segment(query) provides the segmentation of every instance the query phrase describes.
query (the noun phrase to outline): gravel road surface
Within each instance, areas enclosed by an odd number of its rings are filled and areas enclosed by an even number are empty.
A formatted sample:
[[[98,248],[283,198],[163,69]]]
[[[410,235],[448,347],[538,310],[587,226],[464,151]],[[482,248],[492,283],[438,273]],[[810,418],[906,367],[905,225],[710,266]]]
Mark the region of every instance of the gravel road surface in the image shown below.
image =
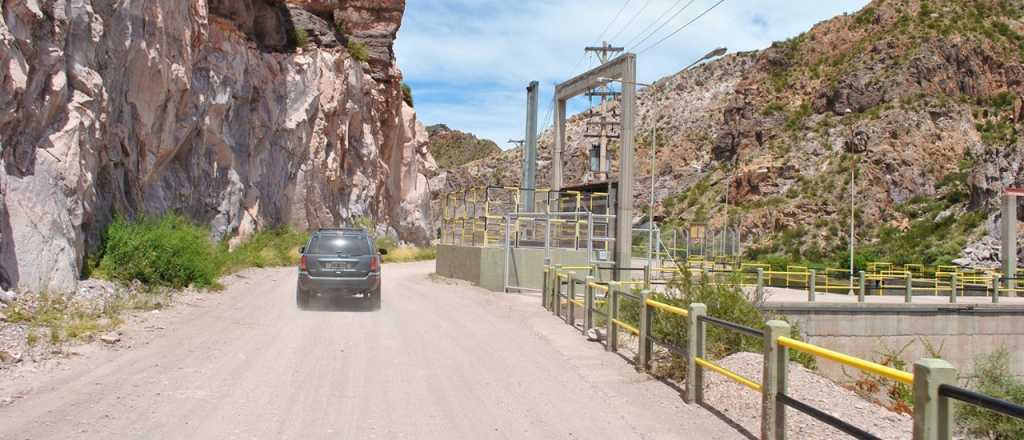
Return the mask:
[[[130,322],[123,330],[124,341],[110,349],[92,343],[70,359],[24,366],[0,375],[0,397],[8,400],[0,409],[0,439],[134,438],[143,439],[327,438],[336,439],[393,438],[497,439],[688,438],[717,439],[745,438],[726,421],[704,408],[683,403],[676,390],[634,370],[622,357],[608,353],[544,311],[536,297],[495,293],[431,277],[433,262],[385,265],[384,304],[381,311],[337,310],[299,311],[294,304],[295,269],[249,270],[227,280],[227,289]]]

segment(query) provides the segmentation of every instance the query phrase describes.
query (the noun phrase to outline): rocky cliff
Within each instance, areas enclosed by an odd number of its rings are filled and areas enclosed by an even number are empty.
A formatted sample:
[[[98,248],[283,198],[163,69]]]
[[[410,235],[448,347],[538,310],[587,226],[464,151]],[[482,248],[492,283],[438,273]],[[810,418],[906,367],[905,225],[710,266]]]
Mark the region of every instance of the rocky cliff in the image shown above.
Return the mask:
[[[391,49],[404,12],[404,0],[158,0],[129,2],[5,0],[0,23],[0,287],[58,291],[73,289],[86,255],[100,244],[102,233],[113,217],[179,212],[210,226],[213,239],[237,239],[264,227],[286,224],[303,229],[344,224],[357,216],[372,219],[382,231],[407,241],[426,242],[429,204],[426,173],[435,166],[426,148],[427,133],[401,97],[401,77]],[[345,47],[357,42],[366,52],[356,57]]]
[[[650,127],[658,121],[657,211],[670,223],[723,224],[728,216],[754,242],[748,242],[748,253],[781,253],[797,259],[825,260],[844,253],[849,215],[849,174],[855,160],[858,172],[857,212],[860,241],[874,245],[877,258],[933,263],[954,260],[968,246],[968,256],[994,263],[993,240],[997,235],[997,198],[1005,187],[1024,183],[1024,143],[1019,135],[1024,121],[1024,2],[996,0],[961,1],[876,0],[858,13],[827,20],[803,34],[760,51],[740,53],[662,79],[639,95],[637,150],[637,205],[647,206],[650,178]],[[437,192],[487,184],[508,185],[518,183],[521,151],[512,149],[496,157],[473,162],[438,179]],[[587,115],[578,115],[569,120],[565,175],[569,182],[584,175],[589,140],[583,137]],[[549,178],[551,132],[542,135],[538,178]],[[618,102],[594,113],[615,111]]]

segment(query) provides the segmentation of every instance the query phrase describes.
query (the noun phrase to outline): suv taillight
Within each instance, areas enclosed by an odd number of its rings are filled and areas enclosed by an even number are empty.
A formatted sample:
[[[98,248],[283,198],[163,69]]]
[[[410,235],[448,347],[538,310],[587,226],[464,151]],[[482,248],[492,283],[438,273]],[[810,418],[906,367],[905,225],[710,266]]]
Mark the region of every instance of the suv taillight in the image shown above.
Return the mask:
[[[370,271],[372,272],[376,272],[380,270],[380,256],[375,255],[371,258],[370,265]]]
[[[307,261],[307,257],[303,254],[300,259],[299,267],[300,271],[308,271]]]

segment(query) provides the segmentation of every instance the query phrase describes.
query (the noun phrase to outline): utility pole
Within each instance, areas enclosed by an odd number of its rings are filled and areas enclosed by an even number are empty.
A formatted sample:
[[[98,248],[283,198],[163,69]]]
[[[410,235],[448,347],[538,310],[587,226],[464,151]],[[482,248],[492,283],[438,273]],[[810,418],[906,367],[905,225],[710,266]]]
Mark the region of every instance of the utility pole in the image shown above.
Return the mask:
[[[608,125],[617,125],[617,122],[608,121],[608,117],[602,111],[599,120],[599,144],[597,168],[594,172],[594,176],[595,180],[606,180],[610,167],[611,160],[608,154],[608,145],[611,137],[607,131]],[[608,63],[612,55],[625,51],[623,47],[613,47],[607,41],[603,41],[601,46],[595,47],[593,46],[585,47],[585,53],[594,53],[601,65]],[[586,94],[590,97],[600,97],[600,108],[604,108],[606,103],[620,93],[611,91],[607,83],[595,90]],[[588,138],[593,135],[587,135]]]

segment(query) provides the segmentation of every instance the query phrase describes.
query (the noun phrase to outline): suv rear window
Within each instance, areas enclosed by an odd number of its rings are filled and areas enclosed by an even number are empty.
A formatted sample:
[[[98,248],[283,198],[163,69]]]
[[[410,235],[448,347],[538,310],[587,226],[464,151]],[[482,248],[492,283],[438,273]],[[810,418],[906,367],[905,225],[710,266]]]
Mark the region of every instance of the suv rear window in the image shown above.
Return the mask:
[[[339,254],[349,256],[363,256],[371,254],[368,241],[365,237],[358,235],[344,234],[317,234],[312,239],[307,249],[307,253],[314,254]]]

